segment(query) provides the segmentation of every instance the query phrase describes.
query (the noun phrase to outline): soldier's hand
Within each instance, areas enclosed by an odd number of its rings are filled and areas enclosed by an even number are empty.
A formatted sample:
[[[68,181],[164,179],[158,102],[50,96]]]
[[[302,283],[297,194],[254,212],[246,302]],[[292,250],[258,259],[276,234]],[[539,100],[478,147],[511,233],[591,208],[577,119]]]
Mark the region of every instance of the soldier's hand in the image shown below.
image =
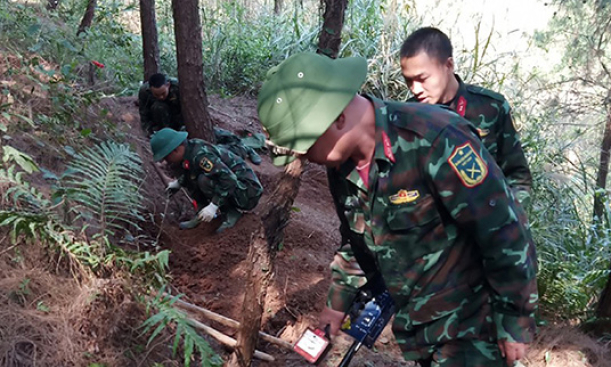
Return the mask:
[[[330,325],[329,329],[329,333],[333,336],[337,335],[339,331],[344,315],[344,313],[340,311],[333,310],[332,308],[326,307],[320,312],[319,318],[319,326],[318,324],[319,329],[324,330],[326,325]]]
[[[168,185],[165,190],[166,194],[170,195],[171,196],[175,194],[181,187],[180,182],[179,184],[178,180],[172,180]]]
[[[197,215],[199,220],[205,222],[210,222],[216,215],[218,208],[215,204],[211,203],[199,211],[198,215]]]
[[[507,365],[511,367],[514,366],[514,362],[519,360],[523,358],[526,354],[527,348],[528,350],[528,345],[523,343],[510,342],[506,340],[501,340],[497,342],[502,356],[506,359]]]

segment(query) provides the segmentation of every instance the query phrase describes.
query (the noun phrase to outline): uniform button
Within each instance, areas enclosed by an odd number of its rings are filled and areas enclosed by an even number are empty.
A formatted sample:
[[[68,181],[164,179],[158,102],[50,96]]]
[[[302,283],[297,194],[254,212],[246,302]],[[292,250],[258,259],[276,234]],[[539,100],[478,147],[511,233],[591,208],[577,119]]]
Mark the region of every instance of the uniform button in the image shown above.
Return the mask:
[[[489,206],[494,207],[496,204],[496,200],[490,200],[489,205]]]

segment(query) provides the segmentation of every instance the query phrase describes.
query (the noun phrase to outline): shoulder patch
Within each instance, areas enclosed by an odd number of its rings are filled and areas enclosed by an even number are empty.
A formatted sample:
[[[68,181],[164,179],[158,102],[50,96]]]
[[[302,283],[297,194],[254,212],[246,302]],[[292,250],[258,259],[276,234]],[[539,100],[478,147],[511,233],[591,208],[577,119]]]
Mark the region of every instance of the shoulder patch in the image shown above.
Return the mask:
[[[489,97],[502,102],[505,102],[505,97],[501,94],[485,88],[473,85],[467,85],[466,88],[469,92]]]
[[[199,163],[199,166],[204,172],[209,173],[214,167],[213,163],[207,158],[203,156]]]
[[[474,149],[470,142],[464,144],[455,148],[454,151],[447,160],[454,171],[460,179],[465,187],[472,188],[482,183],[487,176],[488,172],[488,168],[487,166],[479,155]]]

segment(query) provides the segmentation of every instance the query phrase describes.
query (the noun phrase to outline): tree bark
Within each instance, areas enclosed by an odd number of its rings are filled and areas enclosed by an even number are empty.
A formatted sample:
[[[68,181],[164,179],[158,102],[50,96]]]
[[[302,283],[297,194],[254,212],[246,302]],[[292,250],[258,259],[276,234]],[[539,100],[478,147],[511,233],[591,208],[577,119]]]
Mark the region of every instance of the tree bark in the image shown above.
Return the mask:
[[[84,32],[91,26],[95,13],[95,9],[97,5],[97,0],[89,0],[88,3],[85,13],[80,24],[77,32],[77,36]]]
[[[303,161],[297,159],[286,167],[285,173],[280,176],[276,189],[262,207],[261,224],[258,231],[253,235],[250,249],[247,259],[249,266],[247,274],[251,274],[245,283],[245,295],[241,313],[242,317],[240,323],[241,327],[237,336],[237,345],[227,365],[229,367],[246,367],[250,366],[255,348],[258,340],[268,287],[274,271],[274,260],[279,245],[284,239],[284,228],[288,222],[292,206],[300,186]]]
[[[600,160],[596,183],[596,191],[594,199],[594,220],[599,222],[603,219],[604,213],[604,207],[607,196],[606,193],[606,182],[609,171],[609,167],[611,144],[611,90],[610,90],[606,101],[607,101],[606,105],[607,117],[603,134],[603,138],[601,143]]]
[[[197,138],[213,142],[213,135],[212,124],[208,109],[208,103],[203,76],[202,49],[202,34],[198,4],[198,0],[172,0],[172,5],[176,43],[178,74],[182,116],[190,138]]]
[[[156,23],[155,4],[155,0],[140,0],[140,11],[141,27],[143,46],[143,52],[144,70],[143,81],[148,81],[152,75],[159,72],[159,57],[158,36]]]
[[[611,91],[610,89],[606,102],[606,108],[607,116],[601,149],[601,154],[600,163],[597,180],[597,190],[601,192],[595,195],[594,212],[595,220],[602,224],[604,216],[604,207],[607,196],[604,192],[606,193],[606,180],[609,168],[609,163],[611,144]],[[610,276],[605,287],[602,292],[597,307],[596,314],[599,319],[606,320],[606,325],[611,325],[611,293],[611,276]],[[605,223],[606,228],[610,223]]]
[[[274,13],[277,15],[279,15],[282,9],[283,5],[283,0],[274,0]]]
[[[341,42],[341,32],[343,27],[345,10],[347,9],[348,0],[324,0],[324,4],[323,25],[319,35],[319,41],[317,53],[325,55],[335,59],[338,55]]]

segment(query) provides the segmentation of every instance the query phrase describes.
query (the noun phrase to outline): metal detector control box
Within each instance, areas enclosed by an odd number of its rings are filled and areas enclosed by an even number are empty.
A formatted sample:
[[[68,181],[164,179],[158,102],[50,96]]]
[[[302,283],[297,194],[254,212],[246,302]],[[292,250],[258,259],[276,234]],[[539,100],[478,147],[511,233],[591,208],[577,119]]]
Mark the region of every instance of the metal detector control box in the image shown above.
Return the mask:
[[[374,297],[369,291],[360,291],[352,304],[341,325],[341,330],[352,337],[358,342],[369,348],[371,348],[376,340],[379,336],[395,311],[395,304],[387,289]]]

